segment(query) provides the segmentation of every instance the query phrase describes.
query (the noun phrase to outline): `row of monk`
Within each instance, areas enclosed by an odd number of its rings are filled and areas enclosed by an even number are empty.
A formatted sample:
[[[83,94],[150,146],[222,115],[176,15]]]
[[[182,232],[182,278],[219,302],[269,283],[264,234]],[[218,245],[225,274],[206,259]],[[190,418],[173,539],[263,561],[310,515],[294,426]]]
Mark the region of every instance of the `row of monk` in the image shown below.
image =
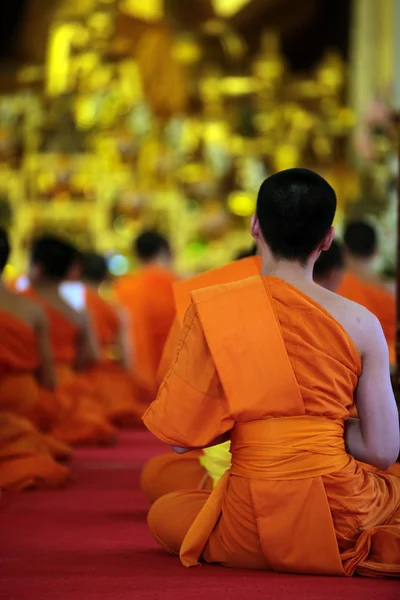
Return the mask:
[[[205,560],[231,566],[305,573],[384,576],[400,576],[400,482],[398,465],[394,465],[399,452],[398,414],[390,381],[390,358],[394,354],[395,304],[393,295],[373,275],[372,263],[377,250],[376,233],[364,222],[348,224],[343,248],[334,240],[335,192],[323,178],[305,169],[293,169],[270,176],[261,186],[252,225],[255,248],[228,265],[180,282],[173,273],[168,242],[155,232],[145,232],[135,241],[135,252],[142,266],[138,272],[115,281],[116,307],[101,300],[97,289],[108,273],[104,259],[96,255],[81,256],[70,244],[50,236],[37,239],[30,252],[29,287],[20,295],[2,285],[0,295],[2,338],[0,364],[0,488],[64,484],[69,470],[58,462],[69,457],[69,445],[112,443],[116,425],[138,426],[142,416],[146,427],[175,450],[150,460],[142,470],[142,488],[152,504],[147,521],[157,541],[189,567]],[[61,282],[79,279],[85,284],[85,310],[75,310],[59,291]],[[7,235],[0,234],[1,268],[6,264],[9,251]]]

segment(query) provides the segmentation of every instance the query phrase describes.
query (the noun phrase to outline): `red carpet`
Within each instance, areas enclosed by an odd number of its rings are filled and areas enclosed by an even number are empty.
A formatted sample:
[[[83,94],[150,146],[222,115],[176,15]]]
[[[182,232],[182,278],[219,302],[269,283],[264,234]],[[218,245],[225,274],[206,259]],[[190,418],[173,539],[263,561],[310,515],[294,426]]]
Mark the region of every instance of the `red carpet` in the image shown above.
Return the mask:
[[[263,572],[237,571],[214,566],[204,566],[188,570],[180,566],[178,559],[167,555],[158,549],[147,531],[145,520],[147,506],[138,489],[140,466],[146,458],[165,449],[146,432],[122,433],[119,447],[112,449],[90,449],[77,452],[73,467],[73,481],[66,490],[43,492],[34,491],[18,495],[10,494],[3,495],[0,501],[0,600],[199,600],[253,600],[258,598],[265,600],[394,600],[400,597],[400,582],[392,580],[344,579],[283,575]]]

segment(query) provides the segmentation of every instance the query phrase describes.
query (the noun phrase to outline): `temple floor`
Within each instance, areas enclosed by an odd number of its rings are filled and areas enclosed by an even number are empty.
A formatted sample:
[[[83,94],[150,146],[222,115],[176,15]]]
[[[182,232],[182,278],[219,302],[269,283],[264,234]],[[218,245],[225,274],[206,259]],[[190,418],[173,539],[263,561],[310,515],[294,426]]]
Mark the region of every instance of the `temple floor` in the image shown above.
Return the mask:
[[[0,502],[0,536],[2,552],[0,564],[0,599],[5,600],[159,600],[187,600],[208,599],[252,600],[257,598],[276,600],[355,600],[394,600],[399,597],[400,582],[395,580],[351,579],[305,576],[234,570],[208,565],[190,569],[183,568],[177,558],[168,555],[159,549],[148,531],[145,520],[148,506],[139,489],[140,468],[146,459],[166,449],[147,432],[121,432],[118,446],[111,448],[78,450],[72,464],[72,481],[66,489],[55,491],[35,491],[18,494],[3,493]]]

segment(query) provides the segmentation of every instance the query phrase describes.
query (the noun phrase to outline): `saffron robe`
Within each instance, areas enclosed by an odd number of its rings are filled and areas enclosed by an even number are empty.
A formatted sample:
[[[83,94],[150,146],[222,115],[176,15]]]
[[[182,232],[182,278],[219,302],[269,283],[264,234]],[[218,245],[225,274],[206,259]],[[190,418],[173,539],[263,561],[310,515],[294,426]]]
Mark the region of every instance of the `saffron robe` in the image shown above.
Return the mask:
[[[78,346],[79,328],[74,322],[61,312],[53,307],[30,288],[23,293],[39,304],[45,310],[49,323],[49,330],[51,347],[56,374],[56,392],[50,392],[46,390],[41,391],[42,404],[48,412],[49,431],[56,438],[72,445],[88,445],[107,444],[113,442],[115,438],[115,430],[106,417],[103,405],[103,397],[101,393],[90,381],[89,377],[82,373],[76,373],[75,368]]]
[[[152,265],[144,268],[136,274],[126,276],[116,281],[114,288],[115,294],[119,304],[126,309],[130,317],[131,343],[134,350],[134,373],[136,383],[140,389],[142,400],[147,403],[155,398],[157,390],[157,382],[156,377],[163,350],[174,318],[175,311],[172,287],[177,278],[170,270],[162,268],[156,265]]]
[[[139,425],[146,406],[141,404],[137,398],[137,392],[132,374],[123,368],[118,362],[119,357],[114,354],[121,325],[117,312],[111,304],[106,302],[92,289],[86,287],[86,305],[101,351],[101,358],[99,362],[89,368],[88,373],[90,379],[102,393],[106,415],[114,424],[123,427],[135,426]]]
[[[197,565],[199,560],[239,567],[268,569],[285,572],[350,576],[355,573],[372,576],[400,576],[400,478],[368,471],[345,452],[344,423],[354,402],[354,394],[362,368],[361,358],[349,335],[323,307],[288,283],[272,277],[255,277],[244,281],[196,291],[192,295],[193,302],[186,317],[177,359],[160,389],[159,394],[144,416],[145,425],[165,443],[185,447],[203,447],[225,432],[230,432],[232,464],[212,493],[203,490],[175,492],[162,497],[151,508],[147,521],[157,540],[172,553],[179,553],[184,566]]]
[[[36,334],[30,326],[7,312],[0,311],[0,454],[0,488],[18,490],[34,487],[46,488],[59,487],[65,484],[69,476],[69,470],[54,460],[53,454],[58,455],[62,458],[67,458],[70,453],[68,448],[47,436],[42,435],[35,425],[34,417],[40,398],[39,387],[35,377],[35,372],[38,368],[38,358]]]
[[[204,451],[193,451],[182,456],[171,452],[150,459],[143,467],[141,475],[141,489],[151,503],[161,496],[174,490],[195,488],[204,489],[212,489],[213,485],[230,465],[229,443],[217,447],[208,449]],[[200,274],[192,278],[176,282],[173,287],[176,315],[166,343],[157,376],[159,386],[169,370],[176,355],[185,313],[191,302],[191,293],[195,290],[218,284],[228,283],[241,280],[260,273],[261,267],[261,258],[257,256],[252,256]]]

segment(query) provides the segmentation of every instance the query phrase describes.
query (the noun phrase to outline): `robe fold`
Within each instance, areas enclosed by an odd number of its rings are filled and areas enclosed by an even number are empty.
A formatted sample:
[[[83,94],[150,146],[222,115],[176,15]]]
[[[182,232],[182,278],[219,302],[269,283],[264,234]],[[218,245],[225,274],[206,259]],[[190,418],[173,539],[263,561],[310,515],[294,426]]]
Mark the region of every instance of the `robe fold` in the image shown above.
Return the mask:
[[[157,371],[165,344],[174,318],[175,311],[172,287],[177,278],[171,271],[156,265],[152,265],[142,269],[136,274],[126,276],[116,281],[114,288],[115,294],[119,304],[126,310],[130,318],[130,337],[132,346],[134,350],[134,375],[141,394],[141,401],[148,403],[155,398],[157,390]]]
[[[375,315],[380,321],[389,349],[390,360],[391,364],[395,364],[396,324],[396,304],[394,295],[383,287],[363,279],[351,272],[346,272],[337,292],[338,294],[363,306]]]
[[[367,471],[346,452],[344,441],[344,425],[354,401],[354,394],[362,368],[360,355],[346,331],[322,306],[286,282],[272,277],[253,277],[247,280],[195,291],[186,317],[177,357],[154,402],[144,416],[144,423],[155,435],[168,444],[185,447],[204,447],[220,435],[230,432],[232,464],[212,492],[183,490],[162,496],[150,509],[148,521],[155,538],[170,552],[179,554],[185,566],[197,565],[200,560],[238,567],[269,569],[284,572],[349,576],[355,573],[371,576],[400,576],[400,479],[389,475]]]
[[[50,434],[58,440],[73,445],[85,445],[108,444],[113,442],[115,438],[115,430],[106,417],[103,405],[103,397],[100,391],[90,381],[89,377],[84,373],[78,373],[74,370],[77,354],[79,331],[79,327],[65,315],[53,307],[30,288],[24,294],[43,308],[48,318],[50,342],[56,374],[56,392],[41,390],[42,410],[47,413]]]
[[[40,398],[39,386],[35,377],[35,372],[38,368],[37,340],[34,330],[27,324],[5,311],[0,311],[0,464],[0,488],[6,489],[21,490],[32,487],[50,488],[64,485],[69,477],[69,470],[55,461],[54,457],[64,459],[69,457],[71,451],[68,447],[49,436],[42,435],[35,425],[35,414]]]
[[[141,489],[151,503],[167,492],[188,488],[211,489],[217,473],[219,478],[230,465],[229,443],[222,447],[209,449],[205,451],[192,452],[187,455],[178,455],[174,453],[169,453],[151,459],[144,465],[141,481]],[[261,258],[257,256],[252,256],[208,271],[188,279],[176,282],[173,288],[176,315],[170,330],[164,349],[157,373],[157,386],[159,387],[170,369],[176,354],[186,311],[190,305],[191,299],[190,295],[194,290],[218,284],[228,283],[241,280],[260,273],[261,267]],[[223,467],[221,472],[221,458]]]
[[[101,351],[101,357],[100,362],[87,370],[90,379],[102,393],[106,415],[115,425],[125,427],[142,425],[141,418],[147,405],[140,403],[132,374],[123,368],[117,361],[121,358],[116,355],[116,347],[119,334],[120,322],[117,312],[112,305],[104,301],[94,290],[86,288],[86,305]]]

